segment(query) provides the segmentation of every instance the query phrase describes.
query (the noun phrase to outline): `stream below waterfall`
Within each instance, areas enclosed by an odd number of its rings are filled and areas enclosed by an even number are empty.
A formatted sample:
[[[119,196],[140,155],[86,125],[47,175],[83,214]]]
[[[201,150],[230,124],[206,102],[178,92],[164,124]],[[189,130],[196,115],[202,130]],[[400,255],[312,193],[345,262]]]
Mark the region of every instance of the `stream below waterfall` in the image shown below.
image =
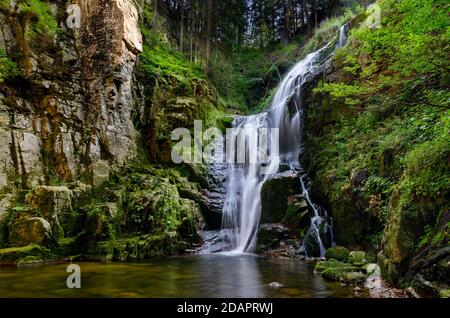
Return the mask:
[[[37,266],[14,268],[1,268],[0,273],[0,297],[162,297],[166,298],[177,297],[214,297],[225,298],[246,297],[250,298],[273,297],[321,298],[326,297],[354,297],[353,286],[343,286],[337,282],[326,282],[318,275],[313,274],[314,263],[303,262],[285,259],[269,259],[246,254],[231,256],[215,254],[180,257],[173,257],[165,259],[142,262],[112,263],[96,263],[86,262],[78,263],[81,268],[81,289],[67,289],[66,280],[69,274],[66,273],[67,264]],[[278,288],[271,288],[270,284],[276,282],[284,286]],[[367,297],[366,293],[360,293],[358,297]]]

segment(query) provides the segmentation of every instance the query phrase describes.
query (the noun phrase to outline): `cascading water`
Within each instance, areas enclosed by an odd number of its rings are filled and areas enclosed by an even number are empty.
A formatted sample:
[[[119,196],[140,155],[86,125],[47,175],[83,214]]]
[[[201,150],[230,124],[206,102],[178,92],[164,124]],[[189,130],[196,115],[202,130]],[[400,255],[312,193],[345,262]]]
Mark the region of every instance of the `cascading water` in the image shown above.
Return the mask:
[[[332,55],[335,49],[341,47],[345,44],[348,26],[346,23],[340,30],[337,42],[334,46],[330,43],[317,51],[310,54],[304,59],[294,66],[280,84],[269,110],[260,114],[237,118],[233,123],[234,132],[246,135],[245,150],[246,156],[255,159],[259,138],[254,132],[260,129],[278,128],[278,138],[269,138],[270,149],[279,150],[269,154],[268,162],[260,163],[254,160],[249,163],[237,163],[229,164],[227,170],[228,181],[222,216],[223,237],[233,251],[239,253],[252,251],[256,243],[256,230],[258,229],[261,210],[261,201],[260,194],[262,186],[271,176],[279,171],[281,166],[285,166],[297,173],[303,171],[300,164],[302,123],[302,106],[301,95],[304,84],[320,72],[324,62]],[[315,242],[319,249],[310,253],[323,258],[325,245],[330,246],[332,242],[332,237],[331,227],[326,220],[330,220],[327,216],[325,211],[313,203],[310,198],[306,182],[306,176],[301,176],[302,193],[312,212],[311,225],[305,237],[304,242]],[[304,245],[305,252],[309,254],[308,248]],[[331,233],[325,236],[320,233]],[[266,173],[261,173],[264,168]],[[328,242],[323,242],[324,237]]]

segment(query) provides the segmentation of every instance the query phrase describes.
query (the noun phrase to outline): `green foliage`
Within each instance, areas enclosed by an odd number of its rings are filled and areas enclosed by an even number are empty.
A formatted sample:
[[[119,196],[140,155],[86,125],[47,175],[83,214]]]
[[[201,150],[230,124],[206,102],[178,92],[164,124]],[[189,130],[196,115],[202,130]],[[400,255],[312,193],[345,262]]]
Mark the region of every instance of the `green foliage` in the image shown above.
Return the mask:
[[[338,34],[341,27],[353,17],[358,14],[361,14],[362,10],[361,6],[357,6],[347,9],[342,15],[325,20],[317,29],[311,38],[307,42],[302,50],[302,54],[306,55],[326,45],[330,41],[334,39],[337,40]]]
[[[343,102],[344,104],[349,105],[359,105],[361,102],[360,97],[365,96],[371,90],[368,88],[355,85],[349,85],[342,83],[325,83],[322,87],[318,87],[313,90],[314,93],[317,94],[323,93],[328,94],[333,98]]]
[[[155,32],[153,32],[144,28],[140,28],[145,38],[144,47],[144,52],[140,55],[141,59],[141,63],[140,65],[145,74],[152,77],[155,76],[161,79],[172,77],[174,78],[186,86],[190,86],[191,79],[199,78],[204,79],[205,75],[202,69],[199,65],[190,62],[180,53],[171,48],[169,44],[164,42],[162,38]]]
[[[58,25],[56,20],[51,11],[50,7],[46,1],[38,0],[25,0],[19,4],[19,11],[23,16],[27,16],[31,17],[31,29],[30,27],[31,36],[34,37],[37,35],[47,35],[51,37],[55,37],[58,32]]]
[[[349,10],[339,17],[331,18],[322,23],[310,39],[306,39],[301,34],[288,43],[274,43],[265,47],[254,46],[235,48],[230,52],[218,53],[218,57],[213,62],[208,76],[223,98],[225,104],[231,108],[252,112],[259,112],[270,106],[276,87],[286,72],[294,65],[308,54],[336,38],[341,26],[360,10],[355,8],[354,11]]]
[[[155,77],[163,81],[170,81],[171,78],[177,81],[186,88],[190,88],[192,80],[197,79],[205,79],[206,77],[203,70],[199,64],[192,63],[189,61],[173,47],[166,37],[162,26],[153,22],[154,18],[153,13],[149,7],[145,5],[143,13],[143,20],[141,24],[141,32],[144,38],[143,52],[140,56],[140,68],[148,77]]]
[[[19,75],[19,71],[16,64],[8,58],[7,54],[4,51],[0,50],[0,83],[2,83],[6,78],[15,76]]]
[[[10,2],[10,0],[0,0],[0,9],[5,9],[9,8]]]
[[[348,45],[337,52],[334,59],[337,70],[337,79],[330,83],[321,83],[314,91],[316,99],[328,101],[323,106],[327,111],[326,115],[334,124],[324,129],[323,133],[312,142],[314,149],[319,150],[314,158],[315,170],[333,207],[343,206],[347,202],[364,199],[359,208],[367,217],[374,216],[384,225],[387,221],[394,223],[402,213],[418,214],[448,209],[448,202],[450,178],[448,160],[450,156],[450,140],[448,74],[450,60],[448,54],[449,43],[448,30],[449,23],[448,6],[444,1],[392,0],[381,0],[380,4],[382,8],[381,28],[371,29],[364,26],[352,30]],[[367,178],[357,185],[350,184],[351,172],[367,170]],[[367,227],[367,235],[372,238],[372,243],[378,245],[381,231]],[[313,125],[321,111],[315,110],[307,114],[306,123]],[[442,234],[434,232],[427,242],[442,240]]]
[[[422,236],[418,245],[419,250],[420,249],[428,245],[436,246],[440,246],[446,241],[447,241],[447,245],[450,241],[450,222],[443,226],[443,228],[437,231],[430,225],[426,225],[424,231],[424,235]]]

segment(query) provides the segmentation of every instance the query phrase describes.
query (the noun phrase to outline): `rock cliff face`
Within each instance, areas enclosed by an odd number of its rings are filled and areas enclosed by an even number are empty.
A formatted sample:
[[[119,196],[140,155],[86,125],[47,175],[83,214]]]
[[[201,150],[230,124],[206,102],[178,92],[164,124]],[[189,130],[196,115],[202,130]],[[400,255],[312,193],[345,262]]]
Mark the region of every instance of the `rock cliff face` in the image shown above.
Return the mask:
[[[131,119],[132,108],[133,71],[138,55],[142,50],[142,38],[138,25],[138,11],[132,2],[127,0],[80,0],[76,1],[52,1],[50,7],[59,27],[57,38],[47,34],[31,35],[28,31],[31,23],[24,19],[20,6],[14,2],[7,8],[3,8],[0,13],[0,47],[8,52],[22,52],[19,63],[23,74],[18,83],[9,83],[0,88],[0,188],[18,181],[24,189],[48,183],[53,177],[72,182],[81,176],[87,176],[98,167],[98,161],[105,161],[113,168],[136,154],[135,133]]]
[[[147,2],[127,0],[80,0],[72,1],[21,0],[17,1],[0,1],[0,49],[13,59],[21,73],[0,83],[0,248],[19,248],[22,258],[36,244],[48,250],[45,258],[55,258],[80,254],[92,257],[115,257],[119,259],[132,259],[182,252],[200,239],[198,234],[202,220],[199,211],[204,212],[209,208],[200,190],[204,185],[196,179],[197,173],[194,167],[162,165],[155,168],[149,161],[170,161],[170,131],[180,125],[186,127],[201,113],[200,119],[209,116],[214,108],[211,95],[202,93],[208,83],[194,84],[194,93],[186,91],[180,101],[172,99],[177,82],[172,78],[163,85],[155,85],[157,75],[140,73],[144,43],[140,27],[152,28],[142,20],[142,10],[149,10]],[[157,141],[164,136],[164,143]]]

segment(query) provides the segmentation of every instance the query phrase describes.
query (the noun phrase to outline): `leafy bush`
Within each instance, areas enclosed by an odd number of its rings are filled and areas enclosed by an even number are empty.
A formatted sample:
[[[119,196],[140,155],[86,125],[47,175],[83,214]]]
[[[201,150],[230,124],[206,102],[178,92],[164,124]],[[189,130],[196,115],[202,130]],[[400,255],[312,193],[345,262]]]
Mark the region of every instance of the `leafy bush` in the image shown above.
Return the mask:
[[[323,190],[333,208],[348,208],[347,203],[354,204],[356,198],[364,198],[364,203],[355,208],[361,210],[367,217],[374,212],[380,213],[377,217],[386,222],[389,209],[390,221],[394,223],[400,213],[420,213],[447,210],[450,180],[449,166],[450,150],[450,111],[448,107],[450,99],[448,70],[450,66],[448,26],[450,21],[448,14],[448,4],[439,0],[383,0],[378,2],[382,9],[381,28],[373,29],[363,26],[352,29],[347,46],[337,51],[334,63],[337,67],[335,79],[330,83],[321,83],[314,91],[317,99],[328,101],[321,111],[333,122],[309,143],[316,154],[313,159],[316,177],[323,184]],[[351,171],[367,170],[367,177],[362,185],[355,186],[350,184]],[[317,116],[324,116],[319,109],[307,112],[306,125],[319,125]],[[443,238],[434,232],[427,242],[438,241]],[[377,232],[366,234],[378,237]]]
[[[16,76],[19,74],[19,71],[16,64],[8,58],[7,54],[4,51],[0,50],[0,83],[2,83],[5,79],[9,77]]]
[[[58,31],[58,25],[56,20],[52,13],[50,8],[46,1],[36,0],[26,0],[19,4],[19,11],[22,15],[26,15],[31,16],[31,29],[30,27],[31,36],[34,37],[39,34],[42,35],[47,35],[53,37],[57,35]]]

